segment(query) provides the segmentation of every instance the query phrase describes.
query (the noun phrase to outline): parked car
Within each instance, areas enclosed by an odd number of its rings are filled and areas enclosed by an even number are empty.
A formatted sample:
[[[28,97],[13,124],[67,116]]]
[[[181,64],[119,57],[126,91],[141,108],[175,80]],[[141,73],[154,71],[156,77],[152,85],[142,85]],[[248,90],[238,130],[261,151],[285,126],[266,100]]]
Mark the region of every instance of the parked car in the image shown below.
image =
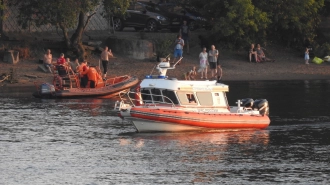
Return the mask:
[[[156,4],[149,2],[132,2],[127,11],[125,16],[123,17],[118,16],[114,16],[113,21],[113,26],[116,31],[121,31],[125,27],[134,27],[136,31],[142,30],[146,28],[149,31],[156,31],[160,29],[170,29],[173,31],[178,31],[183,21],[188,19],[188,17],[183,15],[179,15],[169,12],[165,10],[161,7]]]
[[[155,9],[141,2],[134,2],[136,3],[131,3],[126,12],[126,15],[122,17],[123,16],[114,16],[113,19],[113,26],[116,31],[121,31],[126,27],[134,27],[136,31],[142,30],[146,28],[149,31],[156,31],[159,29],[167,28],[170,24],[170,19],[168,18],[159,11],[153,10]]]
[[[209,21],[200,14],[202,13],[200,13],[192,7],[186,7],[178,6],[177,4],[173,3],[158,3],[158,5],[164,9],[169,12],[186,16],[189,21],[188,25],[191,31],[195,30],[199,28],[211,29],[212,27],[210,21]]]

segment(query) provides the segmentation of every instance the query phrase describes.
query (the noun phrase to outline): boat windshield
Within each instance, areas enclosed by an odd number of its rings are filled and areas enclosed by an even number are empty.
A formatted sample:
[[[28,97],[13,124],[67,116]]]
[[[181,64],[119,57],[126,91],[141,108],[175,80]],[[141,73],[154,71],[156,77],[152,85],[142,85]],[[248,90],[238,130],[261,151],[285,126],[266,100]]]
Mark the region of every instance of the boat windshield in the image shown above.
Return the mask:
[[[165,89],[157,89],[155,88],[151,89],[147,89],[145,88],[141,90],[141,93],[143,101],[147,103],[171,103],[178,104],[178,101],[174,91]]]

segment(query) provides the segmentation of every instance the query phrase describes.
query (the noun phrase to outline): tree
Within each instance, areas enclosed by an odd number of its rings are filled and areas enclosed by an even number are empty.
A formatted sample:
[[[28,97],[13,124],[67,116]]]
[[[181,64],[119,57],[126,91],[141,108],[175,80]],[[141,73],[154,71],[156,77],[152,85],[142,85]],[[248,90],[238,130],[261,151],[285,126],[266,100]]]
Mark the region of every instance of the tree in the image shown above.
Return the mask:
[[[109,19],[109,22],[113,22],[113,16],[116,15],[125,15],[126,11],[130,4],[131,0],[103,0],[103,4],[105,12],[103,16],[108,19]],[[112,26],[113,31],[114,33],[114,30]]]
[[[206,1],[208,2],[197,0],[189,0],[184,3],[194,6],[199,9],[209,20],[213,20],[212,36],[211,36],[213,41],[219,41],[223,42],[227,47],[231,48],[235,47],[235,48],[244,46],[248,43],[254,42],[258,40],[260,41],[264,39],[266,35],[265,31],[270,23],[270,19],[267,17],[267,13],[263,12],[262,10],[257,8],[253,5],[251,0],[220,0]]]
[[[261,9],[266,12],[268,12],[268,16],[272,21],[267,30],[267,34],[271,37],[272,40],[279,40],[286,43],[287,46],[301,46],[304,42],[308,41],[312,41],[316,35],[316,30],[320,22],[320,11],[324,5],[324,0],[277,0],[261,1],[253,0],[255,6]]]
[[[12,0],[11,3],[19,8],[18,22],[23,28],[27,28],[31,24],[35,24],[36,26],[40,26],[49,24],[57,27],[61,29],[65,42],[66,47],[70,50],[74,51],[81,58],[85,58],[85,51],[84,47],[82,43],[82,37],[85,30],[90,20],[102,3],[106,4],[110,4],[111,6],[122,5],[124,1],[116,0],[55,0],[23,0],[25,1],[17,0]],[[68,29],[73,29],[74,33],[69,37]],[[123,8],[123,11],[127,10]]]

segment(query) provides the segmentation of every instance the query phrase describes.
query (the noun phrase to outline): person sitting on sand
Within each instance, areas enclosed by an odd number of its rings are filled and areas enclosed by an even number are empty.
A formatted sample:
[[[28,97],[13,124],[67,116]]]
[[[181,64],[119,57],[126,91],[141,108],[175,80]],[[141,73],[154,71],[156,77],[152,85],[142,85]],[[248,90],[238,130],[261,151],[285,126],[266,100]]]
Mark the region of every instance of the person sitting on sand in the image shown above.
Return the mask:
[[[185,80],[195,80],[196,72],[196,68],[194,65],[193,68],[189,71],[184,74]]]
[[[251,44],[251,46],[249,50],[249,62],[252,62],[252,57],[256,62],[257,60],[257,55],[256,50],[254,44]]]
[[[257,63],[264,62],[268,62],[266,61],[272,62],[276,61],[268,58],[267,59],[264,52],[260,45],[261,44],[257,44],[257,50],[256,48],[257,58]]]

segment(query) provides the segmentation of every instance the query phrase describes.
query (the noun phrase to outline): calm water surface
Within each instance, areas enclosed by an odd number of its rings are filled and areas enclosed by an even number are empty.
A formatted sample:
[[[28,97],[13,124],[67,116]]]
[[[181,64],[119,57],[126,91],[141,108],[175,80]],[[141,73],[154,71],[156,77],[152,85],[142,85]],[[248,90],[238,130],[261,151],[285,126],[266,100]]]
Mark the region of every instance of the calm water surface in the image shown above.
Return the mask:
[[[35,99],[23,92],[17,96],[2,92],[0,102],[0,184],[8,185],[15,184],[119,184],[330,184],[330,179],[330,110],[330,81],[322,81],[274,81],[228,82],[230,89],[228,95],[229,103],[233,106],[238,98],[266,98],[270,103],[270,117],[272,121],[270,127],[264,130],[242,131],[220,131],[177,133],[136,133],[132,125],[117,118],[112,111],[114,100],[85,99],[61,100],[43,100]]]

